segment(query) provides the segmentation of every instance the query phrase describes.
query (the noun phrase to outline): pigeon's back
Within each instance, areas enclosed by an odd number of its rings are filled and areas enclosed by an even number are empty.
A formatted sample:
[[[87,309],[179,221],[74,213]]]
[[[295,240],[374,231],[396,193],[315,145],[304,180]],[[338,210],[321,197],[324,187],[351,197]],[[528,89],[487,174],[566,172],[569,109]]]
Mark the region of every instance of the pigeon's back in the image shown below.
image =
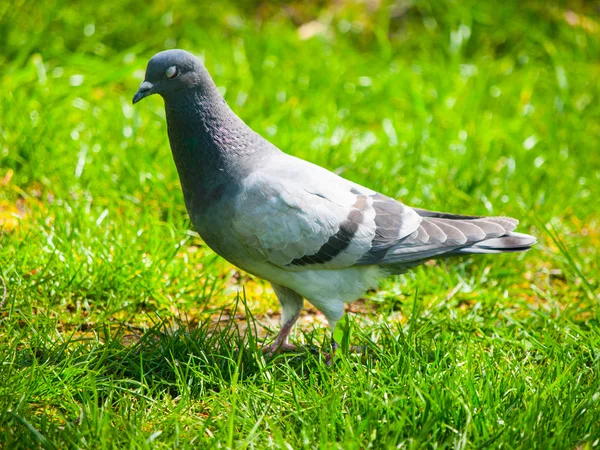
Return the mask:
[[[246,245],[254,250],[258,258],[291,270],[337,269],[354,266],[377,265],[395,273],[402,272],[429,259],[471,253],[500,253],[528,250],[536,241],[534,237],[513,232],[519,221],[504,217],[485,217],[456,215],[411,208],[398,201],[342,178],[320,167],[280,152],[271,157],[246,180],[235,207],[234,231]]]

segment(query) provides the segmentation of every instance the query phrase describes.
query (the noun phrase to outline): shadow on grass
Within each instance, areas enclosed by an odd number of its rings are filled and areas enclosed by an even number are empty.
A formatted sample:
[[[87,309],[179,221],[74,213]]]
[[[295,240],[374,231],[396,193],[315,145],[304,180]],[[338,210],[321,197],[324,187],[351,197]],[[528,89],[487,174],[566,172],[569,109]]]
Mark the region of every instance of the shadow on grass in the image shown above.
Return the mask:
[[[98,401],[103,402],[102,392],[114,389],[115,385],[122,384],[122,388],[128,390],[139,388],[149,392],[167,394],[174,398],[185,394],[191,398],[200,398],[209,391],[218,392],[228,388],[234,378],[239,384],[252,379],[271,366],[285,364],[300,376],[325,365],[325,360],[318,350],[324,345],[318,341],[318,332],[314,330],[304,335],[305,351],[294,354],[282,354],[269,357],[264,356],[261,348],[264,344],[263,339],[257,337],[258,323],[249,312],[243,324],[236,319],[238,306],[237,302],[232,310],[222,310],[218,318],[194,325],[178,320],[159,320],[151,327],[143,329],[126,323],[112,322],[80,326],[63,340],[41,339],[30,347],[19,346],[15,350],[14,367],[21,371],[34,371],[52,366],[57,378],[68,379],[70,384],[77,385],[72,377],[85,378],[94,377]],[[83,400],[76,393],[75,400]]]

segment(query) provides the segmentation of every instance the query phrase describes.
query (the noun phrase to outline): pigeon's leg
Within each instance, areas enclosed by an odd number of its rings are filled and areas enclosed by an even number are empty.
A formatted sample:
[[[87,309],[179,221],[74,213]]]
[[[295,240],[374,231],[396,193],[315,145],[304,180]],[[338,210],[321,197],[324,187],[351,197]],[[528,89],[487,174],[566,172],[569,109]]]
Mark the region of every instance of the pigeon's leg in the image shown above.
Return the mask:
[[[333,336],[337,324],[345,313],[344,303],[340,300],[324,302],[312,302],[325,316],[331,331],[331,353],[323,353],[328,366],[332,364],[332,360],[339,345]]]
[[[279,302],[282,308],[282,323],[280,331],[273,343],[262,348],[263,353],[271,355],[280,351],[296,351],[296,346],[288,343],[288,337],[291,330],[298,318],[303,307],[303,299],[300,295],[288,288],[278,285],[272,283],[272,286],[277,296]]]
[[[334,338],[334,334],[335,328],[338,322],[344,314],[343,303],[342,304],[341,309],[339,308],[326,314],[331,331],[331,353],[325,353],[325,359],[328,366],[332,364],[334,358],[337,350],[339,349],[340,345]],[[358,346],[349,346],[349,353],[357,353],[359,354],[364,352],[365,348]]]

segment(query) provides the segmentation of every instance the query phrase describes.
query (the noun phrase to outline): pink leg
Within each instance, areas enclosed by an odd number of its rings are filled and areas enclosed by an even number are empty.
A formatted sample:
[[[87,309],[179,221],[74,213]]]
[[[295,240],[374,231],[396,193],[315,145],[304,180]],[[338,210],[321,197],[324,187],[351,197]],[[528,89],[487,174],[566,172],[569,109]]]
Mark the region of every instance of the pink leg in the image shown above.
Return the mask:
[[[287,322],[283,324],[277,336],[272,344],[263,347],[262,350],[265,354],[272,355],[279,352],[294,351],[298,350],[296,346],[288,343],[288,337],[291,330],[297,318],[297,315],[294,319]]]
[[[288,337],[293,326],[299,317],[303,304],[303,299],[295,292],[283,286],[272,284],[274,290],[282,307],[282,326],[278,334],[273,343],[262,348],[262,350],[265,354],[272,355],[281,351],[296,351],[296,346],[288,343]]]

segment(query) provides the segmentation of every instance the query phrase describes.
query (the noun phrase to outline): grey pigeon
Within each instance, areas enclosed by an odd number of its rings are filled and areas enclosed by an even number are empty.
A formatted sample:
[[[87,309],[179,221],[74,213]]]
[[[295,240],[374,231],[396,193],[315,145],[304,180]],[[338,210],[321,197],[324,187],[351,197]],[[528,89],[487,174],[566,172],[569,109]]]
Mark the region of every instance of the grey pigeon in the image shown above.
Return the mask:
[[[201,61],[184,50],[169,50],[158,53],[149,60],[145,77],[133,99],[133,104],[156,92],[164,98],[170,144],[180,179],[187,210],[194,226],[208,246],[231,263],[249,273],[270,281],[282,308],[282,328],[273,343],[263,349],[268,353],[295,348],[288,341],[288,336],[302,309],[304,297],[325,315],[332,331],[344,313],[344,304],[358,299],[382,278],[403,272],[430,259],[458,255],[527,251],[537,240],[532,236],[514,232],[519,221],[508,217],[485,217],[440,213],[409,207],[396,200],[345,179],[321,167],[284,153],[251,129],[229,108]]]

